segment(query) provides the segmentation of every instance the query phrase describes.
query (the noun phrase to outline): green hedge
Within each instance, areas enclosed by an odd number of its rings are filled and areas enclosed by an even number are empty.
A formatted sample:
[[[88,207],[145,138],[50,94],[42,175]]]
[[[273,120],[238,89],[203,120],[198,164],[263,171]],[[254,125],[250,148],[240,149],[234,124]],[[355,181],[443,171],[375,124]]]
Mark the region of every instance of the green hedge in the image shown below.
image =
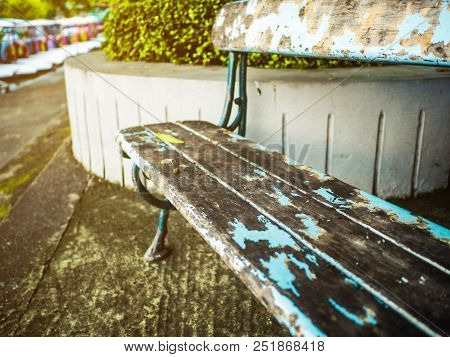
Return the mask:
[[[162,62],[168,62],[179,64],[221,65],[227,62],[227,53],[216,50],[211,41],[211,31],[215,16],[223,5],[230,1],[224,0],[177,0],[173,1],[161,0],[140,0],[136,1],[120,0],[113,3],[110,13],[105,21],[104,35],[106,40],[103,49],[111,60]],[[344,66],[354,65],[346,62],[318,60],[272,55],[251,54],[249,61],[250,65],[265,68],[310,68]]]
[[[39,18],[48,18],[54,16],[56,12],[54,7],[52,3],[48,0],[0,0],[0,18],[16,18],[25,19],[29,20]]]

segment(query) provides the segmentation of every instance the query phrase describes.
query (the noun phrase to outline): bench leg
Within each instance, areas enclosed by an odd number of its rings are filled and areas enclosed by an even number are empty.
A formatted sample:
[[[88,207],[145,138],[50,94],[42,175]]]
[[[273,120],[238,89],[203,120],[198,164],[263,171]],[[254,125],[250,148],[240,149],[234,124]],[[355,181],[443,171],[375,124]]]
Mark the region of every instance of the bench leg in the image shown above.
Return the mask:
[[[160,216],[159,216],[157,232],[152,243],[144,255],[144,259],[150,262],[153,262],[157,260],[162,259],[169,254],[169,249],[165,245],[165,237],[167,233],[167,224],[170,210],[174,208],[168,199],[161,200],[155,197],[149,192],[147,190],[144,184],[142,183],[140,175],[140,168],[135,164],[133,164],[132,173],[133,182],[139,195],[146,201],[152,205],[161,209]]]
[[[157,260],[165,258],[169,253],[169,249],[165,245],[165,237],[167,233],[167,223],[169,216],[170,209],[162,209],[160,212],[157,231],[152,243],[144,255],[144,259],[150,262],[153,262]]]

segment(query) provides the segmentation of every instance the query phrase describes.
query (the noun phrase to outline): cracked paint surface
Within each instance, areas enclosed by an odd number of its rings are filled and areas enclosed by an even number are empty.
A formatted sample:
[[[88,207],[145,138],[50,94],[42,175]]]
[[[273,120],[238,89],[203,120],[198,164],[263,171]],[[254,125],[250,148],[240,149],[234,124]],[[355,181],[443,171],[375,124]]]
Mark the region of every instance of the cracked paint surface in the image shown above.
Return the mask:
[[[416,216],[409,211],[363,191],[358,190],[359,196],[366,200],[368,207],[372,212],[383,211],[390,215],[391,219],[395,221],[407,224],[414,224],[427,230],[433,237],[441,239],[450,240],[450,230],[424,218]]]
[[[297,245],[295,241],[288,233],[272,223],[265,216],[261,215],[256,218],[264,224],[266,229],[262,231],[260,230],[250,230],[241,222],[237,219],[229,223],[234,229],[229,232],[232,236],[234,241],[244,250],[246,247],[246,241],[258,242],[263,241],[267,241],[270,248],[283,247],[287,246],[294,247]]]
[[[449,66],[450,43],[450,0],[427,0],[418,2],[402,1],[393,1],[379,2],[372,0],[345,1],[323,0],[314,1],[300,0],[253,0],[235,2],[225,5],[218,15],[213,30],[213,42],[216,47],[225,50],[239,50],[253,52],[264,52],[313,57],[340,58],[353,60],[408,63]]]
[[[305,214],[296,214],[295,217],[300,218],[301,221],[305,227],[304,229],[301,229],[301,231],[314,239],[318,239],[323,231],[316,223],[314,219],[310,217]]]
[[[214,201],[209,202],[199,198],[196,194],[191,195],[181,190],[177,181],[173,181],[164,193],[168,198],[176,201],[180,210],[234,271],[238,274],[254,293],[293,334],[314,335],[329,331],[329,327],[322,322],[329,316],[333,321],[347,325],[357,333],[375,333],[390,323],[397,323],[402,320],[392,318],[392,313],[387,314],[382,310],[388,308],[425,333],[433,335],[433,331],[368,283],[358,274],[337,259],[333,252],[323,250],[317,246],[328,239],[329,234],[323,234],[320,240],[313,241],[306,238],[301,229],[320,236],[319,223],[325,228],[331,220],[319,215],[296,217],[300,228],[294,231],[279,217],[267,213],[266,208],[272,204],[292,218],[303,210],[296,210],[296,205],[302,200],[294,197],[309,197],[304,191],[283,188],[284,177],[276,176],[267,167],[254,165],[246,170],[248,177],[243,178],[248,181],[261,180],[273,182],[269,189],[259,192],[264,200],[258,203],[254,198],[243,193],[206,163],[204,158],[199,158],[197,173],[211,181],[215,180],[225,187]],[[307,187],[315,201],[324,202],[327,207],[337,210],[361,205],[369,213],[369,205],[352,187],[350,192],[340,188],[338,181],[330,182],[309,169],[304,177],[313,183]],[[165,143],[159,141],[144,148],[148,158],[155,166],[154,170],[164,172],[164,163],[160,160],[170,154],[151,156],[148,149],[157,149]],[[197,154],[186,145],[177,148],[190,163]],[[253,145],[229,136],[229,132],[224,132],[226,142],[230,145]],[[124,146],[124,150],[134,159],[138,157],[137,148]],[[409,286],[420,279],[406,275],[411,283],[402,286]],[[154,132],[164,131],[164,126],[154,126]],[[296,166],[289,168],[289,172],[305,169]],[[179,139],[187,140],[180,129]],[[395,275],[395,282],[402,277]],[[127,137],[122,140],[127,142],[131,139]],[[245,187],[254,187],[248,183]],[[236,173],[236,178],[243,177]],[[354,301],[350,296],[357,296]],[[268,200],[266,194],[273,198]],[[339,288],[346,292],[341,294]],[[329,300],[333,298],[334,306]]]
[[[364,312],[366,316],[362,317],[355,313],[349,311],[349,310],[335,302],[332,298],[328,298],[330,303],[337,311],[343,315],[348,319],[353,322],[361,326],[363,326],[366,324],[376,325],[377,321],[374,315],[373,311],[365,307],[363,307]]]
[[[287,265],[288,257],[285,253],[276,253],[275,257],[271,256],[268,261],[260,260],[263,266],[268,269],[269,274],[270,278],[276,281],[280,287],[286,290],[291,290],[294,295],[298,297],[301,295],[295,286],[294,287],[295,275],[291,271]]]

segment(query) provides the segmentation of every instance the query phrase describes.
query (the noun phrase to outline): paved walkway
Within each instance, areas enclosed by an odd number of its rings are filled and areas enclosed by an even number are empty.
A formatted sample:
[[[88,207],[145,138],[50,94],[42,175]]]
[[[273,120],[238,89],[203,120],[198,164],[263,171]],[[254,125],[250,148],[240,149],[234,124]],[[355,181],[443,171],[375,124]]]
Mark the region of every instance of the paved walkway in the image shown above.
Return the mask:
[[[56,72],[49,73],[37,79],[31,84],[14,92],[0,96],[0,168],[15,155],[27,144],[45,132],[49,125],[53,124],[61,118],[67,111],[67,105],[65,99],[65,95],[64,76],[61,68]]]

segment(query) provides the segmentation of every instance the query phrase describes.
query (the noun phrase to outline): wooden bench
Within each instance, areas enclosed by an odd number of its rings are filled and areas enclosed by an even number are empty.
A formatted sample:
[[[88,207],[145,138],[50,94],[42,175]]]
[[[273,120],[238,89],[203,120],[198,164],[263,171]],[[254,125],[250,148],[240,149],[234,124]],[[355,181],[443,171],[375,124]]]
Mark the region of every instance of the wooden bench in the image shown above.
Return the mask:
[[[158,232],[145,256],[150,261],[165,257],[168,252],[164,245],[169,211],[175,207],[223,259],[253,293],[293,335],[315,336],[334,335],[448,335],[450,331],[450,231],[434,223],[313,169],[292,161],[284,156],[245,139],[247,97],[246,92],[246,52],[268,52],[314,57],[449,66],[448,2],[436,1],[409,2],[364,0],[355,2],[322,0],[311,2],[295,0],[229,2],[219,13],[213,31],[213,41],[217,48],[230,52],[227,92],[223,117],[218,126],[203,121],[186,121],[140,126],[119,131],[117,138],[124,155],[133,161],[133,177],[138,191],[147,201],[161,209]],[[150,180],[167,199],[161,201],[145,190],[144,177]],[[239,66],[239,94],[235,100],[235,83]],[[237,117],[230,122],[233,103],[238,106]]]

